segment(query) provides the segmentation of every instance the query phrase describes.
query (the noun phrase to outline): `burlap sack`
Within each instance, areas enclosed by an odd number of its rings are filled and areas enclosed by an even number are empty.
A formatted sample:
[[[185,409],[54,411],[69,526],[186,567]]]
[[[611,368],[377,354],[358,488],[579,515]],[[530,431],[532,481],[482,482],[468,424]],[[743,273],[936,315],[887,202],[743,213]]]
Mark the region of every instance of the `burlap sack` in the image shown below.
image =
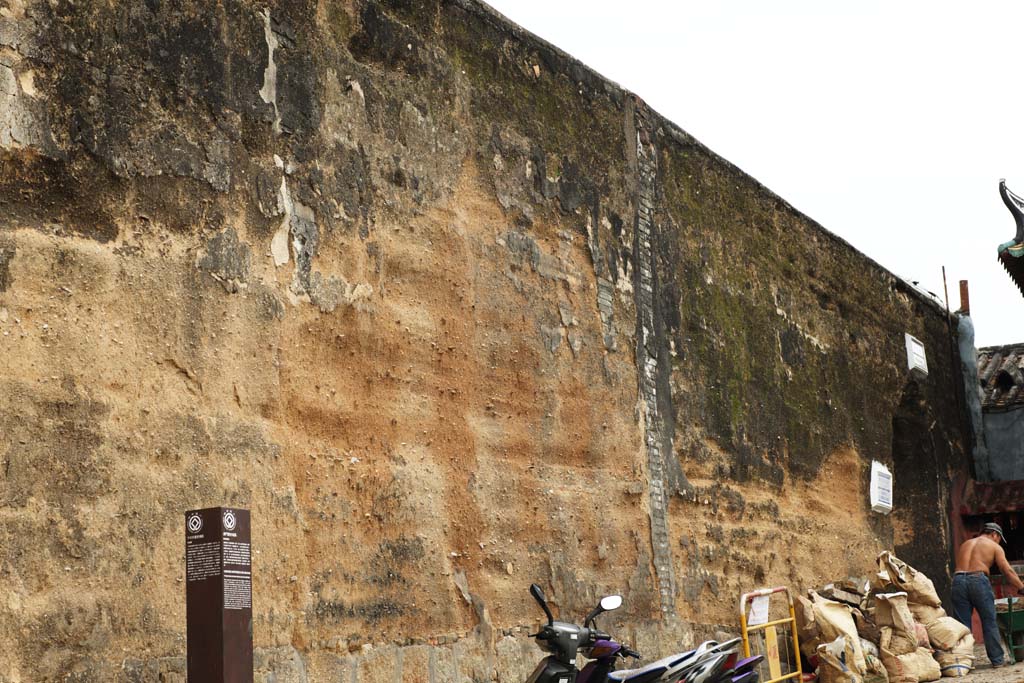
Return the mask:
[[[927,628],[922,624],[915,622],[915,626],[916,640],[918,647],[930,648],[930,640]]]
[[[815,619],[813,605],[811,601],[801,595],[797,595],[794,604],[794,609],[801,651],[809,661],[816,653],[817,648],[822,642],[821,630]]]
[[[865,659],[867,666],[867,670],[864,676],[864,683],[888,683],[889,677],[887,672],[879,657],[871,654],[865,653]]]
[[[851,659],[854,654],[852,645],[847,637],[841,636],[832,642],[820,645],[816,651],[819,661],[819,665],[817,670],[820,683],[864,683],[860,673],[854,671],[848,663],[852,664]]]
[[[907,595],[904,591],[894,593],[885,593],[876,595],[876,604],[874,617],[875,623],[879,626],[889,626],[908,633],[913,633],[915,621],[907,603]]]
[[[912,673],[907,671],[907,667],[899,657],[885,648],[880,648],[880,659],[888,675],[889,683],[918,683],[918,679]]]
[[[902,655],[915,651],[918,647],[916,635],[910,635],[905,632],[889,626],[882,626],[880,630],[879,648],[886,650],[895,655]]]
[[[878,572],[871,577],[870,586],[873,592],[889,592],[893,585],[892,581],[889,576],[888,572],[883,570]]]
[[[836,661],[835,662],[824,659],[819,659],[820,663],[817,670],[818,678],[819,683],[864,683],[864,679]]]
[[[819,627],[823,642],[829,643],[842,636],[848,638],[853,648],[853,661],[849,663],[849,667],[859,675],[864,673],[866,665],[859,641],[859,637],[850,606],[834,601],[826,599],[813,591],[809,591],[815,620]]]
[[[970,634],[971,630],[952,617],[947,616],[933,622],[926,627],[930,643],[936,650],[952,651],[963,637]]]
[[[908,602],[908,606],[912,614],[915,621],[926,626],[943,617],[947,616],[945,612],[941,607],[937,607]]]
[[[881,658],[889,676],[890,683],[917,683],[938,680],[942,675],[938,662],[931,656],[931,651],[925,648],[919,648],[912,652],[902,655],[895,655],[884,648],[881,652]]]
[[[933,582],[924,574],[914,569],[888,551],[884,551],[878,557],[878,565],[880,570],[885,572],[893,583],[908,594],[908,602],[941,607],[941,602],[935,590]]]
[[[905,675],[910,675],[914,676],[916,680],[922,683],[929,681],[934,681],[940,679],[942,675],[940,667],[938,663],[933,657],[931,651],[927,648],[918,648],[912,653],[896,656],[903,663]]]
[[[973,656],[974,652],[975,640],[972,634],[970,633],[962,637],[952,649],[953,654],[968,655]]]
[[[949,652],[936,652],[934,656],[938,663],[943,677],[963,677],[967,675],[973,667],[974,658],[972,655],[960,654]]]

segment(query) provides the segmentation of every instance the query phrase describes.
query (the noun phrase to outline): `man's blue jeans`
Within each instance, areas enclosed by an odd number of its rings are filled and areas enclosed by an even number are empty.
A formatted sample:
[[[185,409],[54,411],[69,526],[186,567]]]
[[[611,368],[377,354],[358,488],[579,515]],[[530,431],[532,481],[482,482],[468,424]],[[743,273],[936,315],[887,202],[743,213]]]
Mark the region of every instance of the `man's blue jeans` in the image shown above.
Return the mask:
[[[994,665],[1003,663],[1004,653],[997,625],[994,597],[989,577],[983,573],[965,574],[958,573],[953,577],[952,592],[952,602],[955,618],[961,623],[971,629],[972,608],[978,611],[983,629],[986,652],[990,662]]]

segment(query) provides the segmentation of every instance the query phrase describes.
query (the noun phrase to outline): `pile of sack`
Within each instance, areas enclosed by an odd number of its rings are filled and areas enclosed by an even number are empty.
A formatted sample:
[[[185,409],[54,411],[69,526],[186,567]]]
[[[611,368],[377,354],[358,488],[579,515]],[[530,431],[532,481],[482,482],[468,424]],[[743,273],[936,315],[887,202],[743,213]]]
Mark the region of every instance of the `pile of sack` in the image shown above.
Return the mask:
[[[802,653],[818,670],[820,683],[916,683],[966,675],[973,666],[974,639],[969,629],[944,612],[931,580],[887,551],[878,556],[878,573],[865,588],[865,594],[858,607],[823,597],[814,591],[808,591],[808,599],[798,595],[796,613]]]

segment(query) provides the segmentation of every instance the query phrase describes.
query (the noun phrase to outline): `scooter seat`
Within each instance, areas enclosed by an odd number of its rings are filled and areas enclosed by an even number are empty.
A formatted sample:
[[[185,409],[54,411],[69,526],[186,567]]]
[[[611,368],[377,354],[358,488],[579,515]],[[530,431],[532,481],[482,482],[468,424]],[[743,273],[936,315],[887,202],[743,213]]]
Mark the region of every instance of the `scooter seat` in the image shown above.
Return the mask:
[[[682,661],[693,655],[694,651],[670,655],[640,668],[613,671],[609,673],[608,679],[620,683],[642,683],[662,675],[668,669],[678,665]]]
[[[713,662],[717,665],[725,663],[734,652],[734,648],[740,642],[739,638],[721,643],[712,640],[704,642],[694,650],[679,655],[680,659],[661,676],[658,683],[676,683],[681,680],[689,680],[693,676],[698,673],[698,669],[706,670],[709,664]]]

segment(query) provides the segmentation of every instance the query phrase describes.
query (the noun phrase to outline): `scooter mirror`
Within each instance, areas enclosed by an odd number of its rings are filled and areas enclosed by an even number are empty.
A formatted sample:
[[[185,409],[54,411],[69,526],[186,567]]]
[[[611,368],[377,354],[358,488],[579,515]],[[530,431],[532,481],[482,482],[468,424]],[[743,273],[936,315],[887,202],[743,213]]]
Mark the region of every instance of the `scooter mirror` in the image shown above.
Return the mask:
[[[553,623],[553,616],[547,604],[545,595],[540,586],[533,582],[530,587],[530,593],[538,603],[548,618],[549,624]]]
[[[622,597],[619,595],[610,595],[602,598],[599,603],[586,618],[584,622],[585,626],[589,626],[597,616],[604,612],[616,609],[620,607],[622,603]]]

